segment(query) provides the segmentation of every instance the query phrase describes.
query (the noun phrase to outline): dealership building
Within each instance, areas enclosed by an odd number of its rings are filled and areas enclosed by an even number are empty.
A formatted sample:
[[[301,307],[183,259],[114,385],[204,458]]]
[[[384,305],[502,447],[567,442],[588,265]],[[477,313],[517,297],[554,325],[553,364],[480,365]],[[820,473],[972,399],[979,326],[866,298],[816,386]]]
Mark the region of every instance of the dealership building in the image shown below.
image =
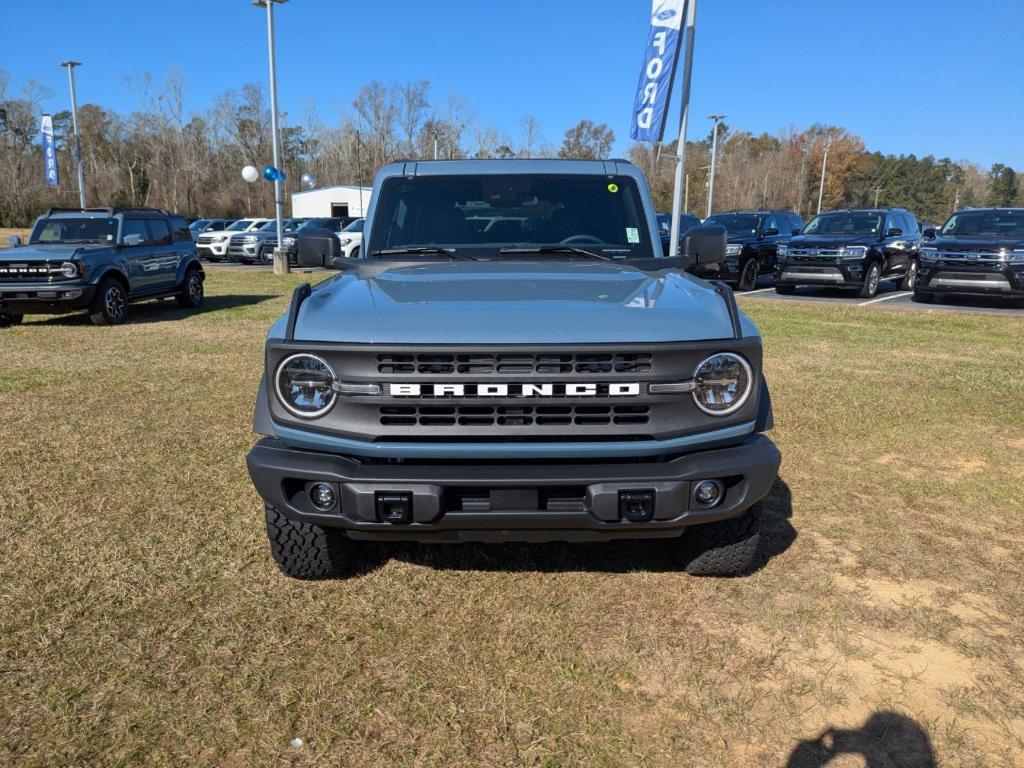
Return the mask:
[[[353,185],[338,185],[292,193],[291,215],[296,218],[349,217],[364,217],[369,204],[372,188]]]

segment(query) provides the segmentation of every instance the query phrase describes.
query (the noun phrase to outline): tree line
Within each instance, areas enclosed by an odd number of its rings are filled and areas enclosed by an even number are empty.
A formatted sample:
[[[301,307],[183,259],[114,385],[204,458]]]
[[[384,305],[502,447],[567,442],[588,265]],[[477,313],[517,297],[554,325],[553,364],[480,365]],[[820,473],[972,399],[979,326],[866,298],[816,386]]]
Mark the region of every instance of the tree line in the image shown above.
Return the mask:
[[[266,166],[271,159],[270,116],[264,89],[254,83],[221,93],[205,111],[186,112],[183,76],[172,70],[162,81],[145,74],[125,81],[138,105],[131,114],[119,114],[91,101],[80,106],[78,116],[88,204],[158,207],[190,215],[221,216],[265,215],[273,210],[272,185],[263,182],[248,185],[239,174],[244,165]],[[719,129],[714,210],[765,207],[792,209],[807,217],[816,210],[821,162],[828,146],[824,208],[879,204],[907,207],[921,218],[941,221],[955,206],[1024,204],[1024,192],[1014,168],[999,163],[987,171],[972,162],[869,152],[860,138],[839,127],[822,125],[757,135],[723,125]],[[298,192],[300,175],[311,172],[321,184],[370,184],[379,167],[396,159],[547,157],[594,159],[609,157],[616,138],[610,126],[583,119],[566,131],[558,147],[547,141],[540,120],[528,114],[516,126],[503,130],[480,123],[464,99],[456,95],[433,101],[429,82],[382,83],[374,81],[360,88],[348,111],[328,123],[311,104],[301,116],[283,115],[281,134],[285,192]],[[32,79],[17,88],[0,69],[0,227],[26,226],[47,207],[78,205],[70,112],[53,114],[61,187],[46,187],[39,138],[40,117],[53,94]],[[633,144],[627,155],[647,174],[658,210],[667,210],[671,203],[675,145]],[[710,134],[704,140],[687,142],[688,211],[704,215],[712,140]]]

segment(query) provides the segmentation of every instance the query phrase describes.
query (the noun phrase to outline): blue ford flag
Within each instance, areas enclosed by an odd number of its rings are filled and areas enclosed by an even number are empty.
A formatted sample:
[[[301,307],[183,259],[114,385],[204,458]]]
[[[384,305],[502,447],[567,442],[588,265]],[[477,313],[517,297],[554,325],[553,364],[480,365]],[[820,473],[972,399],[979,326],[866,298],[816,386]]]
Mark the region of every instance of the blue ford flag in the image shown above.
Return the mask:
[[[42,150],[44,159],[44,163],[46,183],[50,186],[55,186],[59,185],[59,178],[56,152],[55,148],[52,118],[50,115],[43,115],[41,128],[42,136]]]
[[[631,136],[635,141],[658,142],[663,138],[666,114],[680,48],[681,30],[685,14],[686,0],[653,0],[650,32],[643,59],[643,66],[640,76],[633,111]]]

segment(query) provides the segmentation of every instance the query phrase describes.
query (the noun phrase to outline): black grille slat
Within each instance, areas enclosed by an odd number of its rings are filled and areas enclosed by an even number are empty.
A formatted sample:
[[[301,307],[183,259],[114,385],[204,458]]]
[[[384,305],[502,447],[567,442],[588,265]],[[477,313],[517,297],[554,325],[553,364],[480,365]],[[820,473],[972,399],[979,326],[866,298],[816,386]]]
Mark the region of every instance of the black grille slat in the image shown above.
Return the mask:
[[[425,426],[514,427],[572,425],[643,425],[649,423],[650,406],[592,406],[588,405],[540,406],[471,406],[388,406],[379,408],[379,423],[386,426],[417,425]]]
[[[597,375],[614,373],[625,374],[651,373],[654,368],[653,355],[649,353],[605,353],[599,354],[539,353],[535,354],[515,353],[488,354],[487,353],[453,355],[425,354],[406,355],[384,354],[377,356],[377,372],[383,375],[406,374],[434,375],[525,376],[580,373]]]

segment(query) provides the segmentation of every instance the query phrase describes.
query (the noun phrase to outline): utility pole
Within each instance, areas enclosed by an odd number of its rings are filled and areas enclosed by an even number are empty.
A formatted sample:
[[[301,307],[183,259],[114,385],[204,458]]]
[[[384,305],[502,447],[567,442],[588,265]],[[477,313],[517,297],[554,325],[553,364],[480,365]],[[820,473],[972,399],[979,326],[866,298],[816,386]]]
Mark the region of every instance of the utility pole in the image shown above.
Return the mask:
[[[253,4],[259,7],[265,7],[267,12],[267,26],[271,111],[272,149],[273,167],[280,171],[279,158],[280,154],[278,122],[274,21],[273,8],[276,3],[284,4],[288,0],[252,0]],[[280,172],[274,180],[275,213],[277,238],[277,251],[283,251],[283,222],[281,185]]]
[[[877,208],[879,203],[879,198],[881,190],[881,187],[876,187],[875,191],[874,204],[875,208]]]
[[[359,189],[359,201],[361,216],[365,217],[366,213],[363,204],[363,180],[361,158],[361,133],[357,130],[355,131],[356,145],[357,181]],[[436,158],[436,137],[435,139],[435,160]]]
[[[831,138],[827,138],[825,143],[820,183],[817,209],[817,213],[820,214],[822,209],[824,186],[827,162],[828,157],[832,141]]]
[[[690,175],[688,172],[685,177],[685,185],[684,200],[683,211],[688,213],[689,209],[689,193]]]
[[[680,241],[680,212],[686,149],[686,139],[691,89],[691,82],[695,36],[695,24],[697,0],[687,0],[686,6],[684,64],[681,100],[681,111],[679,132],[677,140],[675,156],[676,163],[674,173],[673,200],[670,227],[670,257],[674,257],[678,254]]]
[[[719,123],[727,116],[717,115],[711,115],[706,118],[714,121],[712,136],[712,151],[710,171],[708,187],[708,195],[706,217],[710,217],[712,212],[717,153],[717,143],[718,129]]]
[[[79,61],[68,60],[60,65],[67,68],[69,83],[72,112],[73,131],[75,140],[75,156],[77,168],[77,175],[79,190],[80,205],[82,209],[86,208],[86,201],[84,185],[84,172],[77,115],[77,104],[74,75],[74,68],[81,65]]]

